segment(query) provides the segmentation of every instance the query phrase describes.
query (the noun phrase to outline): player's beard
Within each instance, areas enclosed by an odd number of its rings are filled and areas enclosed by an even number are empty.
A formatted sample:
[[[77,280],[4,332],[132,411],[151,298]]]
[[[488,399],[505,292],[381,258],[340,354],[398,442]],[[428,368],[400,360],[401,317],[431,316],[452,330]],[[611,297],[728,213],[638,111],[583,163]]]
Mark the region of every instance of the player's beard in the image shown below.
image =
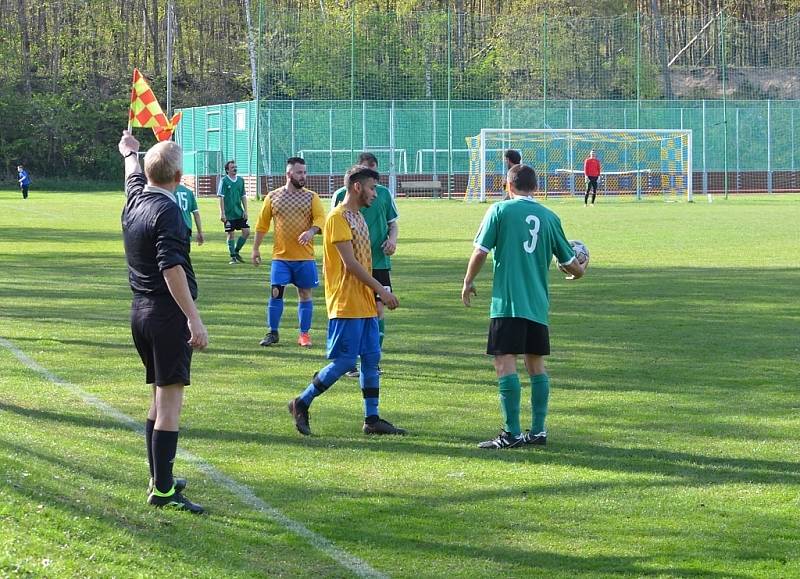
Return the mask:
[[[291,184],[297,189],[301,189],[305,186],[305,182],[306,182],[305,178],[300,179],[296,179],[292,177],[289,178]]]

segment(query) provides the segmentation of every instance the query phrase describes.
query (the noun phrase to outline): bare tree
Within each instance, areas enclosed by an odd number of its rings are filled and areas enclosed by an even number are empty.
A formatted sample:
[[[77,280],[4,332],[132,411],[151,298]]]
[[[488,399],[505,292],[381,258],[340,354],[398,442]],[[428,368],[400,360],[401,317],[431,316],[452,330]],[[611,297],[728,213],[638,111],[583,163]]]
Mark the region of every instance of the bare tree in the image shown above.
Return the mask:
[[[31,80],[31,52],[30,37],[28,25],[28,14],[27,5],[25,0],[18,0],[18,20],[21,37],[21,48],[22,52],[21,67],[21,73],[25,92],[29,97],[32,91]]]

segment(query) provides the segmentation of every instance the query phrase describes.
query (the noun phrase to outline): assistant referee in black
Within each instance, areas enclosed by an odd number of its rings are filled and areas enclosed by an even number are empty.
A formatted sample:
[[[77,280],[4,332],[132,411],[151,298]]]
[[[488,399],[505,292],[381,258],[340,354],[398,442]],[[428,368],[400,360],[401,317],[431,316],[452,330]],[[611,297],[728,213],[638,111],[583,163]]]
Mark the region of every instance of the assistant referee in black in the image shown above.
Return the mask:
[[[180,146],[170,141],[158,143],[145,154],[143,175],[138,159],[139,142],[128,131],[124,131],[118,147],[125,163],[126,194],[127,198],[122,214],[122,227],[130,284],[133,294],[131,325],[134,343],[146,370],[146,383],[151,386],[152,399],[146,424],[145,434],[151,480],[147,502],[157,507],[171,507],[199,514],[205,510],[182,495],[187,481],[173,478],[173,463],[176,453],[184,388],[190,384],[190,368],[193,349],[204,349],[208,343],[208,335],[194,302],[197,297],[197,286],[189,255],[190,236],[173,193],[182,176],[182,151]]]

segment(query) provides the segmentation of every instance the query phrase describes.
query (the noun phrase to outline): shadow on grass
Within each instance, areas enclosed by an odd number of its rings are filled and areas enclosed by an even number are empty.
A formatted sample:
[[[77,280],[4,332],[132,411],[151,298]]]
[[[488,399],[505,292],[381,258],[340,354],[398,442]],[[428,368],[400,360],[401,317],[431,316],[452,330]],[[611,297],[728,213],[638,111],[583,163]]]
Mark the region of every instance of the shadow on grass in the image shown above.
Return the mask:
[[[0,412],[7,412],[46,423],[50,422],[58,424],[70,424],[82,428],[105,429],[110,430],[131,431],[128,427],[117,421],[105,418],[98,418],[78,413],[68,413],[49,410],[29,408],[0,401]]]
[[[214,513],[198,522],[187,515],[177,514],[178,519],[167,518],[161,522],[170,528],[154,532],[152,517],[163,518],[160,514],[144,512],[148,507],[133,509],[128,501],[105,493],[97,494],[97,488],[79,489],[48,477],[28,479],[25,485],[11,484],[11,491],[23,500],[44,504],[63,512],[68,517],[89,518],[106,528],[123,530],[130,534],[140,550],[157,549],[161,554],[167,549],[182,553],[182,558],[204,568],[222,570],[230,564],[230,571],[257,570],[259,566],[250,566],[245,558],[221,559],[215,555],[213,543],[221,540],[220,548],[233,543],[240,547],[253,541],[252,530],[262,529],[263,521],[253,520],[254,525],[242,525],[237,531],[225,522],[225,512],[218,521]],[[366,541],[372,548],[381,547],[389,552],[399,551],[424,553],[433,560],[454,557],[465,570],[471,561],[482,567],[488,560],[510,571],[578,574],[609,573],[635,574],[666,573],[680,576],[735,577],[746,576],[728,572],[723,573],[652,563],[650,557],[606,556],[602,555],[582,556],[500,546],[480,547],[468,542],[455,543],[453,534],[443,533],[441,542],[426,534],[426,539],[410,537],[404,532],[382,532],[373,528]],[[110,477],[100,470],[89,468],[83,463],[40,451],[30,446],[0,441],[6,454],[25,456],[27,461],[42,464],[51,475],[57,472],[79,472],[95,481],[103,481],[122,487],[129,481],[120,473]],[[456,493],[425,501],[426,508],[460,502],[465,504],[508,497],[508,488],[467,493]],[[361,506],[369,512],[370,498],[381,498],[381,511],[391,517],[395,525],[403,516],[403,506],[409,497],[398,494],[397,512],[391,512],[392,492],[377,495],[355,491],[355,499],[365,499]],[[280,495],[301,496],[303,490],[286,484],[275,490]],[[598,489],[596,484],[583,489],[587,492]],[[427,527],[432,523],[427,518],[419,524]],[[534,492],[540,494],[546,489],[537,487]],[[286,561],[287,553],[282,552],[281,558]],[[197,544],[206,546],[198,551]],[[328,571],[338,574],[335,568]]]
[[[250,431],[238,431],[197,428],[185,428],[186,436],[227,442],[270,445],[283,445],[304,448],[328,449],[332,447],[363,452],[394,453],[425,456],[461,457],[466,460],[484,460],[514,463],[549,464],[626,474],[643,474],[673,477],[675,487],[688,484],[713,485],[732,483],[800,484],[800,462],[795,462],[708,456],[694,453],[666,451],[652,448],[627,448],[581,442],[556,443],[544,448],[524,448],[507,451],[489,451],[475,447],[479,439],[467,442],[450,439],[428,444],[411,435],[399,438],[366,439],[362,441],[341,437],[306,437]]]
[[[22,501],[48,507],[62,514],[74,534],[90,534],[78,547],[72,546],[65,552],[64,538],[56,527],[53,531],[61,559],[81,559],[98,548],[107,548],[109,544],[131,550],[119,552],[119,556],[105,554],[103,562],[132,573],[141,572],[147,574],[147,566],[134,570],[140,553],[157,553],[156,558],[177,559],[189,568],[197,569],[210,576],[238,576],[244,572],[259,576],[295,574],[302,570],[310,569],[325,575],[346,576],[343,570],[325,557],[319,556],[310,561],[307,557],[308,547],[297,548],[293,539],[287,541],[286,532],[261,518],[258,522],[258,534],[249,526],[232,524],[226,519],[233,514],[222,511],[217,515],[199,517],[179,512],[158,511],[146,504],[143,484],[139,502],[132,504],[129,497],[104,490],[107,483],[121,488],[129,485],[128,477],[119,471],[112,474],[88,467],[86,460],[73,460],[38,450],[32,446],[12,443],[0,439],[0,463],[5,456],[24,457],[27,474],[23,485],[9,480],[8,490]],[[33,476],[40,467],[47,471],[45,476]],[[227,552],[231,545],[236,545],[236,555]],[[260,554],[256,557],[246,555],[246,549]],[[49,514],[50,526],[59,519]],[[77,472],[80,484],[71,484]],[[42,539],[52,541],[52,536],[45,535]],[[65,534],[69,545],[69,529]],[[121,530],[124,537],[116,535]]]

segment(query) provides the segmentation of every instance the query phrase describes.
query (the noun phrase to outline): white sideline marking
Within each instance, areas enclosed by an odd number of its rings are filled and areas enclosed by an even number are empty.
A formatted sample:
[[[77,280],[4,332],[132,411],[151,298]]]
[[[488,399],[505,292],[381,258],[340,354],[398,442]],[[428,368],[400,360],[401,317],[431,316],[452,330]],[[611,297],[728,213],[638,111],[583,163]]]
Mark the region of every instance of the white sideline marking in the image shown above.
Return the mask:
[[[304,538],[314,547],[360,577],[371,578],[388,578],[388,576],[374,569],[366,562],[344,551],[324,537],[312,531],[302,524],[290,518],[258,497],[253,490],[229,477],[200,457],[179,448],[178,455],[183,459],[192,463],[214,481],[239,497],[242,502],[265,515],[289,531]],[[78,386],[60,378],[29,357],[8,340],[0,337],[0,345],[10,352],[27,368],[39,374],[55,385],[65,388],[84,402],[142,435],[145,429],[140,423],[97,397],[86,392]]]

